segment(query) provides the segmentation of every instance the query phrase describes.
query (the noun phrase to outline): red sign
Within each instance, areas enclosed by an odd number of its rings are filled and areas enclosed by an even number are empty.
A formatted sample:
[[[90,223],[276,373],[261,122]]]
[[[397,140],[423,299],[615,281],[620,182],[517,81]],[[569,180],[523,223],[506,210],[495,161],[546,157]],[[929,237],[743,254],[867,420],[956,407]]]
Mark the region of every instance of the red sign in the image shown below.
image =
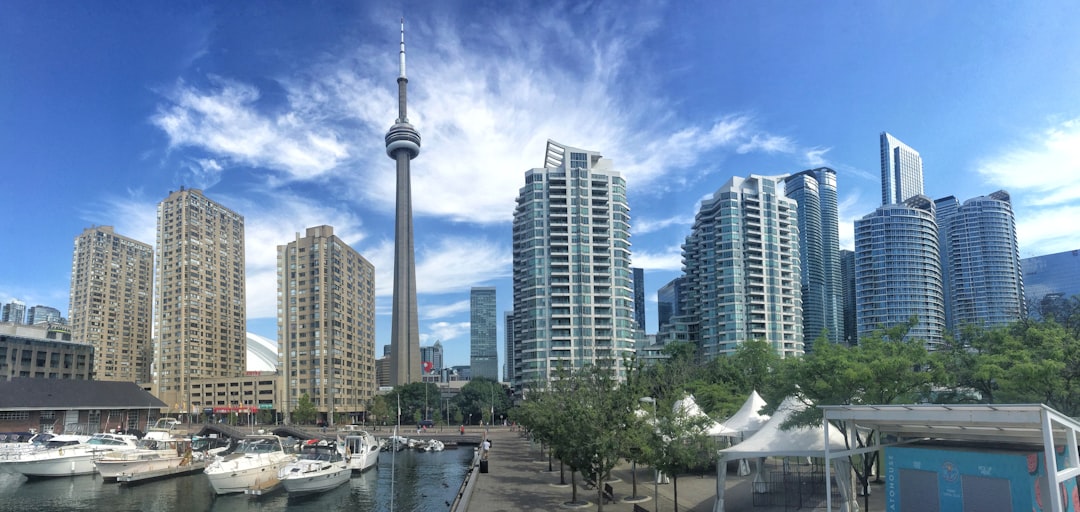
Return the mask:
[[[422,363],[423,372],[427,373],[431,373],[433,370],[433,363],[429,361],[426,361]]]

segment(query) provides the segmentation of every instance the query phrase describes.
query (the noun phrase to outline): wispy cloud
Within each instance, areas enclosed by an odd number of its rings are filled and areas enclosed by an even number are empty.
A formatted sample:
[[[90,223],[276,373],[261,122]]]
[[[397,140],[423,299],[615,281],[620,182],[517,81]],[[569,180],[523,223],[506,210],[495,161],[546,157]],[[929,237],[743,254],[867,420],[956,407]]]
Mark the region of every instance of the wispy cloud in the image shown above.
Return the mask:
[[[467,341],[471,324],[468,322],[435,322],[426,324],[421,330],[426,331],[420,334],[420,342],[425,345],[432,344],[436,341],[440,341],[444,343],[455,340],[464,335]]]
[[[694,215],[679,215],[662,219],[652,219],[644,217],[638,217],[634,219],[632,229],[633,234],[638,235],[646,234],[666,229],[675,226],[681,229],[692,225],[694,221]],[[689,229],[682,229],[688,233]]]
[[[642,268],[648,270],[663,270],[682,271],[682,250],[680,245],[668,247],[663,253],[654,253],[647,251],[635,251],[632,257],[632,266]]]
[[[431,320],[450,317],[462,313],[470,311],[470,300],[463,300],[451,304],[435,305],[424,305],[419,308],[419,312],[424,320]]]
[[[1075,218],[1080,209],[1080,119],[1071,119],[1057,124],[1031,137],[1027,141],[977,163],[977,171],[990,185],[1010,191],[1016,213],[1019,245],[1025,253],[1046,254],[1080,247],[1080,236],[1060,226],[1060,218]]]

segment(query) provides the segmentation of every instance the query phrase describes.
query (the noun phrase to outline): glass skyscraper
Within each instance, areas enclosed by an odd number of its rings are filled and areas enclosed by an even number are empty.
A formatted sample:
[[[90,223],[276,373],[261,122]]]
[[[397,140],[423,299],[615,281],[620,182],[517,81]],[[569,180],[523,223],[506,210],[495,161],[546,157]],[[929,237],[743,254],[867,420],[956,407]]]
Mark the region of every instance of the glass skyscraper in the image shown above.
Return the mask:
[[[470,297],[470,364],[473,377],[484,377],[499,381],[497,345],[496,289],[492,287],[472,287]]]
[[[939,256],[938,235],[934,204],[929,198],[920,195],[910,198],[902,204],[885,205],[855,222],[855,276],[857,329],[860,338],[878,329],[889,328],[916,318],[918,323],[908,332],[908,339],[923,339],[932,350],[941,344],[946,325],[943,275]]]
[[[893,136],[886,132],[881,132],[880,140],[882,205],[895,204],[901,204],[910,197],[923,194],[923,182],[922,161],[919,153]]]
[[[1025,316],[1024,283],[1019,257],[1014,217],[1009,194],[1002,190],[991,194],[970,199],[961,204],[952,196],[935,201],[936,215],[939,232],[947,311],[946,319],[948,328],[953,331],[967,325],[990,327],[1006,325]]]
[[[683,314],[683,310],[681,302],[682,298],[682,291],[685,281],[685,276],[681,276],[674,279],[663,286],[657,291],[658,313],[658,322],[659,330],[663,330],[665,325],[670,325],[672,318]]]
[[[684,274],[686,278],[685,316],[676,317],[676,322],[690,324],[681,328],[676,325],[675,332],[686,332],[698,346],[698,354],[705,360],[733,353],[741,343],[750,340],[765,340],[784,358],[803,354],[803,314],[801,301],[798,215],[796,202],[784,195],[782,179],[752,175],[748,178],[734,177],[709,198],[703,201],[690,234],[683,245]]]
[[[1043,318],[1058,315],[1065,311],[1059,309],[1066,305],[1071,299],[1080,295],[1080,249],[1021,259],[1028,310],[1033,316]]]
[[[632,268],[633,282],[634,310],[634,318],[637,329],[644,333],[646,329],[645,300],[644,268]]]
[[[843,306],[843,294],[841,274],[836,173],[833,169],[824,167],[800,172],[785,178],[785,195],[797,202],[803,324],[804,346],[807,352],[811,351],[813,342],[823,334],[832,344],[844,341]]]
[[[589,364],[612,368],[620,380],[625,377],[621,365],[623,357],[634,352],[633,286],[630,265],[630,220],[625,181],[613,168],[612,163],[597,152],[579,149],[548,141],[544,168],[531,169],[525,173],[525,185],[519,191],[513,221],[514,387],[518,388],[547,381],[556,376],[558,368],[579,369]]]

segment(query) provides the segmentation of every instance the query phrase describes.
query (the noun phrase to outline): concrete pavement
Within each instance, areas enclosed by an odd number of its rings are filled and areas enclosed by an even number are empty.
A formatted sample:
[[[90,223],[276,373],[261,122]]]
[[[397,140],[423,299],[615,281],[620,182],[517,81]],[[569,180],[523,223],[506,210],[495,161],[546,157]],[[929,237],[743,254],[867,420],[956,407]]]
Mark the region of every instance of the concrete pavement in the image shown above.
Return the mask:
[[[574,499],[569,470],[565,470],[565,486],[560,480],[559,461],[553,461],[551,472],[547,458],[541,458],[539,448],[517,432],[504,427],[495,427],[488,433],[492,446],[488,459],[488,473],[475,473],[467,497],[458,509],[470,512],[503,512],[569,510],[597,510],[597,489],[585,489],[581,475],[577,475],[577,495]],[[670,484],[654,485],[653,472],[647,467],[638,467],[634,473],[632,466],[624,463],[616,467],[609,482],[614,491],[615,501],[603,503],[603,510],[611,512],[634,512],[635,504],[651,512],[674,512],[675,479]],[[681,475],[678,479],[678,510],[684,512],[712,512],[716,495],[716,473]],[[725,503],[727,511],[775,512],[795,509],[773,506],[754,506],[750,477],[741,477],[729,472],[726,480]],[[881,486],[875,486],[871,492],[870,510],[883,510]],[[639,499],[631,500],[635,473]],[[864,503],[860,497],[859,503],[861,509]],[[834,511],[839,507],[834,501]]]

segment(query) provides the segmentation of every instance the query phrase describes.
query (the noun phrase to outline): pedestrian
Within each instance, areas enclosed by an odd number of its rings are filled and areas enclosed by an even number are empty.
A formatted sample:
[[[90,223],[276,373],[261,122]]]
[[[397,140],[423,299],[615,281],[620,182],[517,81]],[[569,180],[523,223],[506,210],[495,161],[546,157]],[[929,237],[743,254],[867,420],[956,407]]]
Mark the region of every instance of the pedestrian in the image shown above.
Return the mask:
[[[460,435],[464,436],[465,430],[463,424],[460,427]]]

